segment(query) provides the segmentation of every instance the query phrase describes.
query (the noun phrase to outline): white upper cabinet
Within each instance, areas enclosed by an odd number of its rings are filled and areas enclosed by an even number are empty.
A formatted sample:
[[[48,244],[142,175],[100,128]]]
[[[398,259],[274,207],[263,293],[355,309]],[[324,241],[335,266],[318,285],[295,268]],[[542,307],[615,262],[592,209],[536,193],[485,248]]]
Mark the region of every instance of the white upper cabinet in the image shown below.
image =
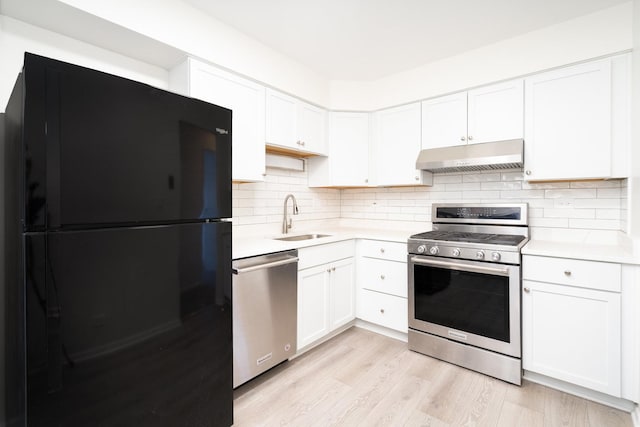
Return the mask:
[[[523,138],[523,80],[514,80],[428,100],[422,102],[422,148],[432,148]]]
[[[628,139],[628,96],[629,92],[627,55],[572,66],[532,76],[525,81],[525,179],[530,180],[557,180],[603,178],[626,175],[624,160],[619,158],[619,152],[625,152]]]
[[[266,141],[268,146],[285,151],[296,153],[314,155],[327,155],[326,140],[326,110],[319,108],[290,96],[271,89],[266,89]]]
[[[186,61],[172,70],[170,74],[170,85],[172,90],[214,104],[227,108],[232,110],[232,177],[234,181],[263,181],[265,170],[265,107],[264,103],[265,91],[264,87],[254,82],[190,58]]]
[[[398,107],[378,111],[374,114],[375,132],[375,161],[377,176],[375,185],[382,186],[427,185],[432,185],[432,174],[426,171],[416,170],[416,162],[421,146],[421,106],[419,102]]]
[[[329,150],[328,157],[313,157],[308,159],[308,178],[310,187],[353,187],[370,185],[369,172],[369,151],[370,113],[334,112],[329,112],[329,128],[328,132]]]
[[[479,143],[523,138],[524,130],[524,98],[523,80],[514,80],[468,91],[468,136],[468,143]]]
[[[422,102],[422,148],[434,148],[459,145],[463,145],[467,143],[467,93],[463,92],[428,100]]]

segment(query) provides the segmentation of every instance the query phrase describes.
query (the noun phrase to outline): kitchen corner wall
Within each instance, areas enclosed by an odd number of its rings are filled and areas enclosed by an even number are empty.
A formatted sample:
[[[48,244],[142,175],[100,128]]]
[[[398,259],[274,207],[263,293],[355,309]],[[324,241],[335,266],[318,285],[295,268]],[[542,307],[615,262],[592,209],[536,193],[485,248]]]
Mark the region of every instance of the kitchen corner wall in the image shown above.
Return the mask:
[[[233,184],[233,208],[234,226],[269,224],[277,231],[283,217],[283,204],[285,196],[290,193],[297,198],[300,214],[294,218],[294,223],[303,220],[318,220],[339,218],[431,222],[431,203],[470,202],[529,203],[530,227],[547,228],[601,230],[627,230],[627,179],[562,182],[528,183],[524,181],[522,171],[516,170],[438,174],[434,175],[434,185],[430,187],[365,188],[340,190],[307,188],[307,172],[297,172],[268,168],[264,183]]]

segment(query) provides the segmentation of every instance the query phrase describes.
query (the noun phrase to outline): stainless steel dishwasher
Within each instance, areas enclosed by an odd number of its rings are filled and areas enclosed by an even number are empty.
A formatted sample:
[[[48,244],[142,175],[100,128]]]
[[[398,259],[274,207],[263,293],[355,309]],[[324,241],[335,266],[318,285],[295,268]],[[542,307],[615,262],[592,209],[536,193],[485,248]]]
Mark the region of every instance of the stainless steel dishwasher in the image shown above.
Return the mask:
[[[297,250],[291,250],[233,261],[233,386],[237,387],[258,375],[293,356],[296,351],[297,321],[297,265],[298,261]]]

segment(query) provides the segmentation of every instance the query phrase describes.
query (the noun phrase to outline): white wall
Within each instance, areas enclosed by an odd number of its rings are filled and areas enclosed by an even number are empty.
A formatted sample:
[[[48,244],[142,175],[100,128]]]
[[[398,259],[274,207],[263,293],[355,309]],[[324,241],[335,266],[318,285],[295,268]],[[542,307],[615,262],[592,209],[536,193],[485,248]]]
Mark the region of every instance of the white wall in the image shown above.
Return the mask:
[[[187,53],[295,95],[317,104],[325,106],[329,104],[329,81],[312,70],[221,22],[178,0],[137,0],[133,2],[129,0],[94,1],[89,0],[60,0],[64,3],[92,14],[181,50]]]
[[[0,15],[0,52],[2,52],[0,63],[0,111],[4,111],[9,97],[17,76],[23,65],[25,51],[96,69],[146,83],[164,89],[168,87],[168,71],[164,69],[67,37],[13,19],[9,17]]]
[[[331,81],[331,108],[337,110],[373,110],[440,95],[536,72],[555,67],[630,49],[632,45],[632,1],[506,40],[371,82]]]

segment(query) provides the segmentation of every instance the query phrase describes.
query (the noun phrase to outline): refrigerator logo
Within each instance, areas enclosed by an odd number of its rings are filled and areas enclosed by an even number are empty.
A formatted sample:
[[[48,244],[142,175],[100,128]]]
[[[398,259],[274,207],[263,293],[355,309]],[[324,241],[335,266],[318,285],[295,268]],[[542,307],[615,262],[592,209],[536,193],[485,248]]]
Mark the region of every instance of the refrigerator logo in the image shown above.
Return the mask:
[[[229,133],[226,129],[216,128],[216,131],[220,134],[225,135]]]

